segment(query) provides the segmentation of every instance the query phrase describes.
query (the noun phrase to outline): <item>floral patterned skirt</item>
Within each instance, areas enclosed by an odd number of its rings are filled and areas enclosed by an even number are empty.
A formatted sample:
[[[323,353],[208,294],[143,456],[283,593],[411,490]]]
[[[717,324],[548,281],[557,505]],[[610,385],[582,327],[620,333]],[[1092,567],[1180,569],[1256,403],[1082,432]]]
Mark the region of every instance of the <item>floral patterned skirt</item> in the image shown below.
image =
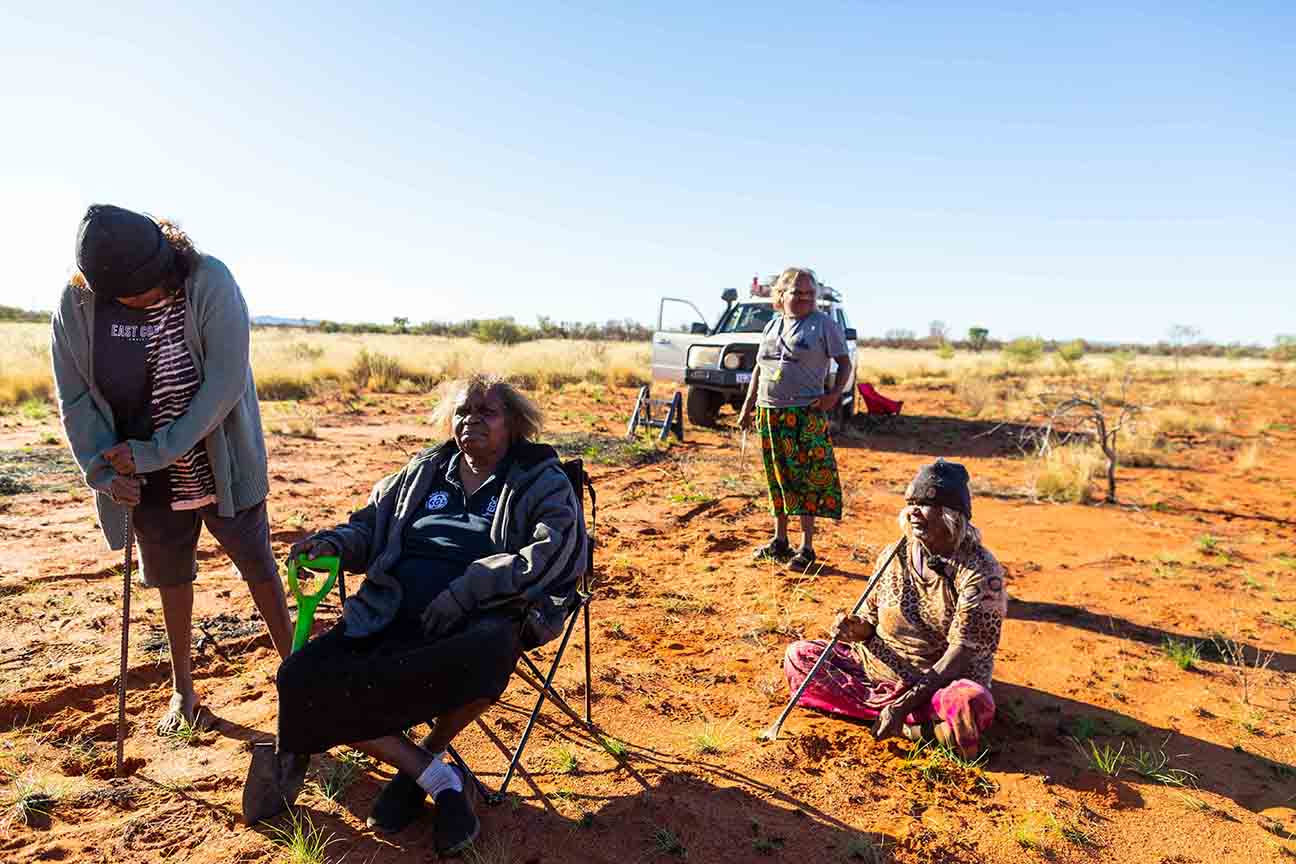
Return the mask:
[[[757,406],[755,422],[761,441],[763,460],[770,496],[771,508],[775,514],[804,515],[840,519],[842,512],[842,493],[826,413],[814,407],[774,408]]]

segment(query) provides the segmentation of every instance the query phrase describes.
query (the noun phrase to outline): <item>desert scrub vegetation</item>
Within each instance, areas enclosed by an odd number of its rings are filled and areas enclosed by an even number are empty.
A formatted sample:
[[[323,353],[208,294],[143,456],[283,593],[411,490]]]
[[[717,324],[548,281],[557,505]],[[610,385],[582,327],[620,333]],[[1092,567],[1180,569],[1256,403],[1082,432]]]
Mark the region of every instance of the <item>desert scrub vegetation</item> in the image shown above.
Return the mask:
[[[373,387],[396,392],[421,392],[445,379],[486,368],[513,378],[528,389],[555,389],[580,380],[619,386],[636,386],[649,380],[650,343],[630,327],[555,325],[552,321],[533,328],[514,324],[521,336],[514,341],[507,320],[453,325],[332,326],[328,328],[253,328],[252,361],[260,397],[270,400],[299,400],[334,387]],[[1243,392],[1238,383],[1275,383],[1296,378],[1292,363],[1255,356],[1190,356],[1149,353],[1099,352],[1079,340],[1053,345],[1029,338],[1008,344],[997,354],[972,350],[944,351],[891,347],[860,347],[857,360],[860,381],[886,387],[961,381],[970,376],[1014,384],[1053,375],[1123,378],[1127,369],[1136,369],[1136,378],[1159,381],[1166,389],[1164,408],[1175,407],[1173,387],[1182,381],[1193,399],[1210,398],[1211,413],[1227,414],[1236,398],[1224,391]],[[14,406],[30,400],[48,402],[54,391],[48,356],[48,323],[0,321],[0,406]],[[1219,394],[1189,383],[1204,376],[1237,380],[1231,385],[1211,385]],[[998,394],[982,407],[994,415]],[[1038,362],[1044,355],[1055,359],[1054,363]]]
[[[472,338],[454,338],[403,333],[328,333],[290,328],[254,328],[250,356],[260,398],[270,400],[300,400],[329,389],[343,388],[389,392],[427,392],[442,381],[485,369],[509,377],[527,389],[554,389],[583,380],[613,386],[638,386],[649,381],[650,351],[647,342],[602,342],[566,339],[542,339],[511,345],[482,342]],[[0,323],[0,407],[13,407],[29,402],[47,405],[54,391],[48,351],[49,329],[48,324]]]
[[[1089,500],[1096,479],[1105,472],[1106,459],[1097,448],[1077,444],[1052,448],[1030,460],[1029,465],[1030,476],[1028,487],[1036,498],[1063,503],[1084,503]]]

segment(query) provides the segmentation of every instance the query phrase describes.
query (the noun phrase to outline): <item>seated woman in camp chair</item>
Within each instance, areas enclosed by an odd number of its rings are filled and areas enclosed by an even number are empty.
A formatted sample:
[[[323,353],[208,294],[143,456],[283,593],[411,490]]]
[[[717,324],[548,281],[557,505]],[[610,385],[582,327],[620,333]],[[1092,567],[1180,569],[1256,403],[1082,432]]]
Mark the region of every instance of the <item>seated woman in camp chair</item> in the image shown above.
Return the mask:
[[[498,377],[479,375],[449,386],[433,418],[450,426],[452,440],[415,456],[405,467],[377,482],[367,504],[344,524],[296,543],[289,555],[340,555],[343,569],[368,574],[358,591],[345,602],[341,622],[284,661],[277,678],[280,708],[277,747],[257,746],[244,791],[244,816],[249,825],[284,810],[300,790],[310,755],[344,743],[400,769],[376,801],[368,824],[382,831],[398,831],[418,817],[428,796],[435,802],[435,845],[442,856],[464,850],[480,828],[468,799],[464,773],[443,758],[452,738],[502,694],[521,652],[549,640],[560,631],[587,560],[587,538],[577,496],[553,448],[532,441],[542,424],[542,412],[531,400]],[[433,732],[419,745],[402,732],[421,722],[433,722]]]
[[[979,530],[971,524],[971,500],[966,469],[960,464],[939,460],[920,469],[906,491],[906,503],[899,513],[900,547],[858,616],[839,614],[834,626],[840,641],[801,697],[800,705],[876,722],[874,730],[879,739],[902,733],[907,738],[937,740],[970,758],[979,750],[980,736],[994,719],[995,707],[989,689],[1006,606],[1004,570],[982,543]],[[788,646],[783,666],[790,688],[795,691],[824,650],[825,641],[800,641]],[[890,546],[879,557],[879,564],[890,557]]]

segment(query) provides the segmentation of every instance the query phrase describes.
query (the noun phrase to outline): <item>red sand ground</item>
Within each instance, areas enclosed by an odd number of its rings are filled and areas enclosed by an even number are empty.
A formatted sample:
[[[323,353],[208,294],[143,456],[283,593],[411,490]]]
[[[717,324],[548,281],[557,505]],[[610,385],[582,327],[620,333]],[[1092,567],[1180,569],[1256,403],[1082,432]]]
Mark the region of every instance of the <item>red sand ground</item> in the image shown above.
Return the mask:
[[[904,392],[907,416],[898,426],[838,441],[848,516],[820,536],[823,572],[807,577],[748,560],[769,529],[755,446],[742,458],[733,429],[697,432],[652,463],[593,462],[600,499],[594,634],[594,717],[599,733],[627,742],[626,757],[614,760],[584,726],[548,708],[506,804],[483,810],[482,860],[523,862],[722,861],[869,861],[871,845],[897,861],[1004,861],[1253,862],[1296,858],[1296,610],[1294,392],[1256,387],[1237,425],[1265,438],[1258,467],[1241,470],[1233,436],[1181,440],[1165,468],[1121,469],[1121,506],[1058,505],[983,493],[1022,487],[1027,467],[1000,434],[958,419],[949,388]],[[192,747],[151,733],[168,697],[168,671],[157,595],[141,587],[132,610],[130,778],[110,781],[119,637],[119,556],[104,549],[87,495],[67,471],[43,470],[31,492],[0,497],[0,774],[6,794],[26,778],[45,782],[59,794],[48,826],[0,825],[0,861],[286,861],[269,827],[245,828],[237,815],[249,743],[273,734],[275,658],[238,576],[204,536],[196,604],[196,684],[220,723]],[[983,773],[909,758],[907,742],[875,742],[862,725],[797,711],[772,746],[753,740],[788,698],[778,669],[783,646],[798,633],[817,634],[860,593],[877,549],[894,537],[899,494],[917,466],[938,454],[963,460],[977,481],[976,521],[1010,574],[1011,602],[993,688],[1000,707]],[[269,436],[276,552],[309,529],[340,522],[380,478],[427,441],[426,397],[370,397],[361,404],[321,399],[318,439]],[[301,796],[301,811],[333,838],[328,857],[351,862],[421,861],[431,857],[431,819],[391,839],[366,831],[363,819],[387,771],[371,768],[334,804],[312,789]],[[574,388],[546,400],[555,436],[596,435],[590,455],[611,455],[633,392]],[[1214,658],[1183,672],[1161,650],[1167,638],[1204,639],[1215,631],[1274,656],[1242,704],[1237,671]],[[1161,752],[1195,779],[1187,789],[1159,784],[1127,767],[1113,780],[1088,768],[1071,735],[1125,754]],[[54,419],[36,420],[0,417],[0,457],[58,459]],[[518,681],[485,718],[491,736],[511,743],[520,732],[530,692]],[[458,747],[489,785],[499,783],[506,757],[480,729],[462,734]],[[583,695],[581,645],[575,644],[556,683],[576,706]],[[562,744],[576,755],[575,773],[556,773],[554,751]],[[696,736],[714,732],[721,753],[700,754]],[[336,618],[336,604],[321,608],[317,628]],[[327,770],[333,758],[317,757],[313,774]]]

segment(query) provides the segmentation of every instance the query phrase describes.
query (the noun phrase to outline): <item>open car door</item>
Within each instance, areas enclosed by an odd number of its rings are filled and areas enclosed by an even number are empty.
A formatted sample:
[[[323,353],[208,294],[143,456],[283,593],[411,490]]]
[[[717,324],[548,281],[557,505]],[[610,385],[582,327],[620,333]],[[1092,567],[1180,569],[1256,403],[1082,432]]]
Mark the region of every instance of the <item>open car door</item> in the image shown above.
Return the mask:
[[[659,305],[659,312],[656,330],[653,335],[652,354],[652,367],[653,379],[682,384],[685,379],[685,369],[689,347],[710,333],[705,318],[692,302],[678,298],[661,298]]]

